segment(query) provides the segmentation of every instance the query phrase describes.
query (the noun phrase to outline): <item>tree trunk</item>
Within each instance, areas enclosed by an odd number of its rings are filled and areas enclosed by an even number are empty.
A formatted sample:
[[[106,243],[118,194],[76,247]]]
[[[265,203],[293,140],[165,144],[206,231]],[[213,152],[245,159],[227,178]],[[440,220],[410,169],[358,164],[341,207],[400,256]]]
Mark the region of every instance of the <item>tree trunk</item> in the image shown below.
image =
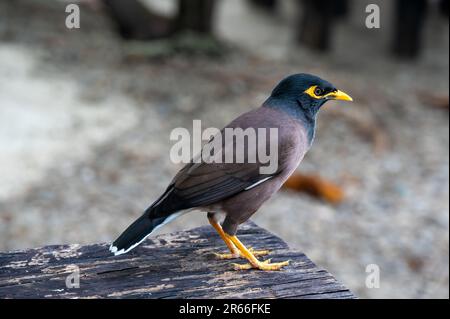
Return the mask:
[[[321,51],[327,51],[330,49],[333,29],[334,24],[337,18],[345,17],[348,10],[347,0],[301,0],[301,5],[299,9],[300,14],[299,15],[297,28],[299,29],[297,39],[299,43],[303,44],[311,48]]]
[[[109,14],[117,26],[119,33],[124,39],[145,40],[149,40],[166,37],[172,35],[172,19],[159,15],[150,11],[142,4],[136,0],[129,0],[125,1],[121,0],[103,0],[106,6]]]
[[[333,13],[330,6],[333,0],[302,0],[301,15],[299,22],[299,34],[298,38],[299,42],[311,48],[321,51],[327,51],[330,46],[331,31],[333,23]]]
[[[175,32],[184,31],[193,31],[199,33],[207,34],[211,34],[213,30],[213,16],[215,4],[215,0],[178,0],[178,12],[177,16],[175,20]]]
[[[395,55],[404,58],[415,58],[420,53],[421,45],[421,37],[426,14],[427,4],[427,0],[396,0],[395,25],[395,30],[393,42],[393,51]]]
[[[440,6],[440,12],[447,17],[449,17],[450,10],[449,9],[450,5],[450,1],[448,0],[441,0],[440,3],[439,8]]]
[[[276,0],[251,0],[249,1],[253,4],[269,11],[273,11],[277,6],[278,5],[278,1]]]

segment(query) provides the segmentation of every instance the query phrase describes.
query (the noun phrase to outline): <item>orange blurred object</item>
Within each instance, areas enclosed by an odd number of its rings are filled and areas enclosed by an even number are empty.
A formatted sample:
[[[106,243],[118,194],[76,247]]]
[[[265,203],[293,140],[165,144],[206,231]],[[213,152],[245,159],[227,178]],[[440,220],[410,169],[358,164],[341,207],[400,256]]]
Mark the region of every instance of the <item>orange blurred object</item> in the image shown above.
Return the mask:
[[[311,195],[325,200],[330,203],[334,204],[338,204],[342,202],[345,196],[343,190],[339,186],[335,184],[325,180],[321,177],[317,175],[306,175],[298,173],[295,173],[287,180],[283,186],[283,188],[294,190],[299,192],[303,192]]]

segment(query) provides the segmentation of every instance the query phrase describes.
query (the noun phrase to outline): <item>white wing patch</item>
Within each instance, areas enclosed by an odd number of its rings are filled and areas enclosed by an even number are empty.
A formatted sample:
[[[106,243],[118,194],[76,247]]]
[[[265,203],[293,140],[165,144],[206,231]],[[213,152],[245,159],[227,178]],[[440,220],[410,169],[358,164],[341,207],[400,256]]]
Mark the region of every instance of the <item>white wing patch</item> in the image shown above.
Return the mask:
[[[244,189],[246,191],[251,189],[259,185],[272,178],[274,176],[270,176],[268,177],[267,177],[249,186]]]

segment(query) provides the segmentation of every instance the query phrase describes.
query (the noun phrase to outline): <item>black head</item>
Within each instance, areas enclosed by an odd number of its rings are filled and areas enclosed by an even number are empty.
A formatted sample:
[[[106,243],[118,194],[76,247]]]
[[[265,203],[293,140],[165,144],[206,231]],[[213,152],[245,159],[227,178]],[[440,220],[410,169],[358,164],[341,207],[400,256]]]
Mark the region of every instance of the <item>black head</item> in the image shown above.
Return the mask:
[[[307,117],[314,118],[322,105],[323,105],[330,100],[336,100],[353,101],[350,96],[334,87],[332,84],[316,76],[308,74],[295,74],[284,79],[276,86],[271,95],[271,98],[282,102],[285,101],[286,107],[292,107],[292,103],[294,102],[301,112]]]

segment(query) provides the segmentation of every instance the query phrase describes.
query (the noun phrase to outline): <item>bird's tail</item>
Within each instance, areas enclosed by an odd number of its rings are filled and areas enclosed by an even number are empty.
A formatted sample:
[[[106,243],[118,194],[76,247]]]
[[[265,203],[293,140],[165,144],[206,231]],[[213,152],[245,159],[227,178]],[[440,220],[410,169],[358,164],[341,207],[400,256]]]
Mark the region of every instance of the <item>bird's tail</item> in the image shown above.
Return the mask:
[[[174,213],[167,216],[159,217],[152,217],[152,212],[151,207],[140,217],[129,226],[111,245],[109,249],[114,255],[118,255],[123,254],[128,252],[137,246],[145,240],[156,228],[160,227],[179,216],[180,213]]]

